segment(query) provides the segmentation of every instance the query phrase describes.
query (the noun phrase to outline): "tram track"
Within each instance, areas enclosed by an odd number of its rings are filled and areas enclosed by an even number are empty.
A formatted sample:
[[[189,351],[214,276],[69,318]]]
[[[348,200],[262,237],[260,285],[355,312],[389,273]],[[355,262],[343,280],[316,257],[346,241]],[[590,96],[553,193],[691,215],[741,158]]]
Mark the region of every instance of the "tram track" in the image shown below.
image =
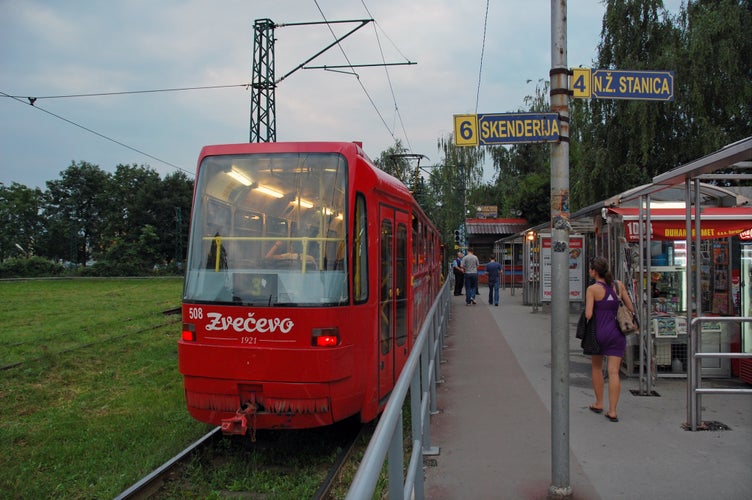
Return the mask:
[[[239,448],[252,449],[253,454],[273,454],[281,448],[297,448],[296,443],[317,439],[316,434],[322,430],[297,431],[297,439],[288,440],[278,437],[295,431],[269,431],[259,436],[257,442],[251,442],[249,438],[229,437],[222,436],[220,427],[216,427],[129,487],[117,496],[116,500],[147,498],[171,498],[175,491],[175,484],[179,490],[181,485],[201,488],[200,483],[206,479],[192,477],[189,468],[184,466],[192,460],[201,460],[200,455],[208,455],[213,457],[212,465],[220,469],[222,461],[244,461],[249,458],[241,452]],[[337,452],[333,460],[319,466],[322,468],[326,465],[325,475],[311,498],[318,500],[332,499],[332,492],[338,486],[342,472],[359,449],[366,447],[368,435],[374,430],[372,425],[359,425],[357,429],[329,429],[331,436],[326,442],[330,450],[325,450],[325,454]],[[296,475],[302,472],[292,464],[288,467],[270,467],[279,475],[287,477],[293,487]],[[233,494],[264,494],[257,491],[243,491],[233,490]],[[226,445],[228,442],[241,443],[242,447]]]
[[[343,469],[348,462],[361,439],[360,439],[368,430],[372,433],[374,427],[362,425],[360,429],[352,438],[347,446],[343,447],[319,488],[314,496],[314,500],[324,500],[330,498],[331,493],[338,480]]]
[[[139,498],[147,498],[158,491],[167,476],[172,473],[181,462],[201,448],[205,446],[219,435],[221,434],[221,427],[216,427],[180,452],[162,465],[142,478],[115,498],[121,500]]]
[[[22,366],[27,363],[32,363],[50,355],[64,355],[75,351],[110,342],[136,334],[140,334],[155,330],[167,326],[181,322],[181,318],[170,318],[169,320],[134,331],[121,334],[100,339],[93,342],[89,342],[66,349],[47,353],[43,356],[39,356],[32,358],[3,365],[0,365],[0,371],[5,371]],[[162,315],[168,317],[180,314],[181,308],[177,307],[162,311]],[[28,344],[25,342],[13,344],[15,346]]]

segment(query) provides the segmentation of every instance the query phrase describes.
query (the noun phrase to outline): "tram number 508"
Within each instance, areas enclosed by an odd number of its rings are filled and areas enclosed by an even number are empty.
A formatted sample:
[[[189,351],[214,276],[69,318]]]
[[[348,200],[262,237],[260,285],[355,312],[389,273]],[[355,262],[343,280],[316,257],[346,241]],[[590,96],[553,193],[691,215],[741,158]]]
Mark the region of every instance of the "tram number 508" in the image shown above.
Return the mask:
[[[203,309],[199,307],[192,307],[188,308],[188,318],[194,320],[199,319],[203,319]]]

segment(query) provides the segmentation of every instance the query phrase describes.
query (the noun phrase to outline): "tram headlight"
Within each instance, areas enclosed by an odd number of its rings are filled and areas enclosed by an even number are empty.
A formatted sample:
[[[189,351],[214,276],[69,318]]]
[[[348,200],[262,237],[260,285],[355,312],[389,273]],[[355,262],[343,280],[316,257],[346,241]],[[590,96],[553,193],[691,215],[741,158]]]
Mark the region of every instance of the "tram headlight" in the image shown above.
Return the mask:
[[[327,328],[314,328],[312,331],[312,345],[318,347],[333,347],[339,345],[340,341],[339,331],[337,327],[331,327]]]

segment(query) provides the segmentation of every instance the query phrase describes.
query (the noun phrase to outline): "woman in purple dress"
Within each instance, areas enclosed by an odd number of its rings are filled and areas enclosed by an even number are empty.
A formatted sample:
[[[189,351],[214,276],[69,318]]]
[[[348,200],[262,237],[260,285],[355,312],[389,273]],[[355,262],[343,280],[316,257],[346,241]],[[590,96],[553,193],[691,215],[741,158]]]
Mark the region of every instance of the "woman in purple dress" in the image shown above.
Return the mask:
[[[596,281],[586,289],[586,298],[585,315],[588,319],[595,318],[596,337],[600,347],[601,355],[593,355],[591,359],[592,380],[596,402],[589,407],[592,412],[603,413],[604,380],[603,373],[603,356],[607,357],[609,403],[608,411],[605,415],[611,422],[618,422],[617,409],[620,392],[620,367],[626,345],[626,338],[619,329],[616,320],[616,315],[620,298],[629,310],[634,312],[634,306],[624,286],[619,282],[613,279],[607,260],[602,257],[597,257],[591,260],[589,271],[590,277]],[[614,282],[618,285],[619,295],[614,288]]]

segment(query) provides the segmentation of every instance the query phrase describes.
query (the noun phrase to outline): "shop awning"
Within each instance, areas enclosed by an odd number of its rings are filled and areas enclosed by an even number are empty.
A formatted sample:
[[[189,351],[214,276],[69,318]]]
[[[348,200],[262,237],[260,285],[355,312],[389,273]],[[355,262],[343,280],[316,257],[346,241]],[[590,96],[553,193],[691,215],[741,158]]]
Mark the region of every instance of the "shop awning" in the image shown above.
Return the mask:
[[[706,207],[701,210],[701,239],[714,239],[734,236],[752,228],[752,207]],[[686,240],[686,210],[682,208],[652,208],[650,212],[650,220],[652,229],[650,238],[654,240]],[[609,213],[620,215],[625,224],[625,236],[628,241],[639,241],[639,209],[635,207],[629,208],[610,208]],[[694,239],[695,225],[694,208],[692,211],[692,236]]]

